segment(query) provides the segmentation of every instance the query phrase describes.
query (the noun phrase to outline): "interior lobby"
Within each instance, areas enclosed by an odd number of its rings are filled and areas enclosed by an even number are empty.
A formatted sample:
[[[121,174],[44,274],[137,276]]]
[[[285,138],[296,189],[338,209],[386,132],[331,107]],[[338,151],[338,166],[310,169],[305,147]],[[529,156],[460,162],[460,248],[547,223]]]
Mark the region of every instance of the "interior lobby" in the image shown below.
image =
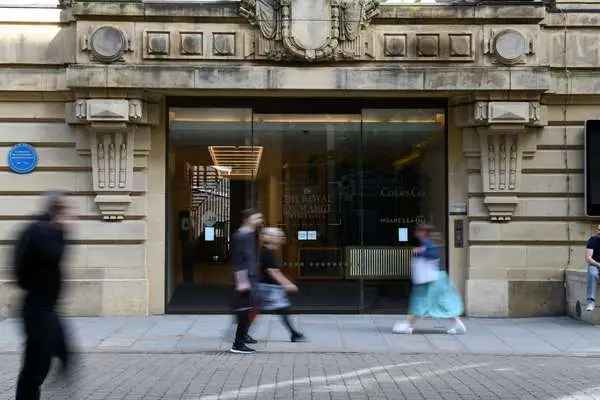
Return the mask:
[[[222,103],[222,107],[169,107],[168,185],[169,246],[168,250],[169,312],[223,312],[228,309],[232,282],[231,264],[231,235],[240,226],[240,211],[254,207],[264,213],[266,226],[280,227],[286,234],[287,240],[281,252],[283,272],[299,284],[300,290],[294,301],[300,312],[398,312],[406,309],[411,255],[415,245],[414,230],[419,223],[435,225],[437,244],[446,251],[446,117],[444,105],[414,108],[406,102],[392,106],[379,102],[308,100],[274,100]]]

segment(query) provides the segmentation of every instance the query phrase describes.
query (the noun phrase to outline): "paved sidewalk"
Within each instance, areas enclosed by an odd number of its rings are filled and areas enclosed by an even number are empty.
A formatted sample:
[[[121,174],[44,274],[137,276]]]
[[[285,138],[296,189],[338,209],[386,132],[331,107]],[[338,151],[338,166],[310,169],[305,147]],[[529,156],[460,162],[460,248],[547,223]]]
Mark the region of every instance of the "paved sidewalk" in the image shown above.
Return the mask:
[[[43,400],[263,400],[404,400],[476,400],[480,399],[525,400],[587,400],[600,399],[600,358],[566,357],[426,354],[414,355],[399,354],[313,353],[265,353],[248,356],[224,353],[172,354],[127,354],[83,353],[71,381],[64,381],[50,375],[43,389]],[[12,400],[20,358],[15,354],[0,355],[0,400]]]
[[[524,355],[528,354],[549,355],[572,355],[577,354],[600,355],[600,327],[586,324],[566,317],[517,319],[466,319],[467,335],[451,336],[445,334],[444,322],[431,320],[422,322],[420,331],[412,335],[396,335],[391,332],[392,325],[398,317],[386,315],[301,315],[296,317],[297,326],[305,332],[310,341],[306,343],[291,343],[277,316],[265,315],[259,318],[252,333],[260,343],[254,347],[261,352],[286,352],[302,353],[306,352],[361,353],[434,353]],[[150,353],[179,353],[214,352],[226,350],[230,347],[232,332],[231,317],[214,315],[165,315],[167,316],[100,318],[73,318],[67,319],[77,350],[85,352]],[[0,352],[7,353],[19,351],[21,339],[20,322],[15,319],[0,320]]]

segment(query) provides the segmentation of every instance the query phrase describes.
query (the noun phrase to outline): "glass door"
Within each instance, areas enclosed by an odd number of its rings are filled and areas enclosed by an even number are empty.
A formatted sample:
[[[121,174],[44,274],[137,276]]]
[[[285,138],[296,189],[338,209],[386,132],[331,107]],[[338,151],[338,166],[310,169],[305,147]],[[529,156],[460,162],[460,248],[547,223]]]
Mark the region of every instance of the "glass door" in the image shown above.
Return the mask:
[[[252,205],[252,186],[260,163],[261,153],[252,144],[252,111],[248,108],[171,108],[170,113],[168,186],[170,206],[167,285],[169,302],[168,308],[169,312],[181,313],[203,311],[228,312],[232,286],[231,257],[231,236],[241,224],[241,211]]]
[[[434,241],[441,249],[444,255],[446,246],[446,161],[445,114],[443,109],[364,109],[363,114],[363,162],[362,179],[364,214],[362,224],[364,232],[362,246],[354,251],[350,262],[352,275],[362,279],[365,296],[364,309],[390,311],[406,309],[409,292],[412,249],[418,245],[413,233],[419,224],[428,224],[434,226],[435,234]]]
[[[361,115],[350,114],[255,114],[253,120],[253,144],[263,150],[262,163],[255,182],[258,208],[264,212],[267,225],[279,227],[285,231],[288,241],[282,252],[283,272],[297,282],[300,290],[294,302],[297,309],[304,310],[356,311],[360,308],[360,286],[359,281],[347,275],[348,269],[345,262],[349,248],[360,246],[362,230],[360,177]]]

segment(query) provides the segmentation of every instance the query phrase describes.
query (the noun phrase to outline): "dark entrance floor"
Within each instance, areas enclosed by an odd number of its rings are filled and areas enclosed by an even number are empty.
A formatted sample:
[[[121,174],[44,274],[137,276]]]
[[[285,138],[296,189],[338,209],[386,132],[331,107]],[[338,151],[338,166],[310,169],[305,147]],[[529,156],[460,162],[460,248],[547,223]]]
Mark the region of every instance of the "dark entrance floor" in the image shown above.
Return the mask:
[[[360,310],[360,291],[358,282],[338,282],[334,281],[324,282],[303,282],[299,285],[300,292],[292,296],[293,307],[295,311],[303,313],[321,313],[325,312],[344,313],[374,312],[381,313],[406,313],[408,306],[408,283],[391,285],[380,284],[371,286],[365,285],[364,294],[364,309]],[[208,286],[203,286],[187,283],[177,287],[167,307],[167,313],[176,314],[212,313],[219,314],[230,312],[231,288]]]

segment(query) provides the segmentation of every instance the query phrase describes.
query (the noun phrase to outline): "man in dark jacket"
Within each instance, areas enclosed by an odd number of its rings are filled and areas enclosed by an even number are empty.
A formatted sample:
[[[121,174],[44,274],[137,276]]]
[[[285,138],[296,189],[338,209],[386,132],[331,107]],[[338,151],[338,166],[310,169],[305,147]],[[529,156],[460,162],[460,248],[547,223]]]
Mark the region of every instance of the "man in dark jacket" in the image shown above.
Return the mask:
[[[263,217],[260,212],[253,210],[245,210],[242,214],[242,226],[237,230],[233,236],[232,245],[232,259],[235,287],[234,309],[237,319],[237,326],[235,338],[233,345],[230,351],[234,353],[249,354],[255,351],[247,345],[249,337],[248,332],[252,321],[251,312],[255,305],[255,300],[253,296],[258,277],[259,248],[258,241],[258,231],[263,223]]]
[[[56,311],[56,306],[62,290],[62,273],[61,266],[65,250],[65,227],[66,205],[62,195],[57,192],[47,195],[46,212],[39,219],[31,223],[21,232],[16,245],[14,262],[16,278],[19,286],[25,291],[22,314],[26,338],[23,362],[16,389],[16,400],[40,400],[40,387],[48,374],[52,358],[56,356],[61,360],[63,369],[66,370],[69,364],[69,355],[63,326]]]

